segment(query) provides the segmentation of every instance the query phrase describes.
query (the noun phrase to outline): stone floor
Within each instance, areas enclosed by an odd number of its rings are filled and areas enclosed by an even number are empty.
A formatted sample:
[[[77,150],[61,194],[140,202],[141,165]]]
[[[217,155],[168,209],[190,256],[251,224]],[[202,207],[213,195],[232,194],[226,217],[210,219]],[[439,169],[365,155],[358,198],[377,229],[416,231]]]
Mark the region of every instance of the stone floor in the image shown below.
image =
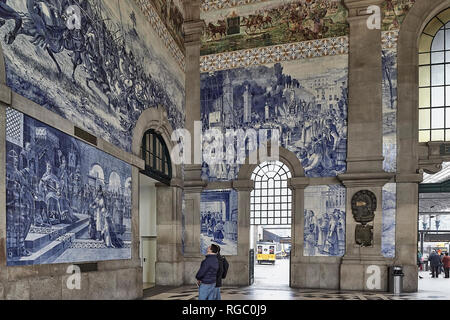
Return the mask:
[[[288,261],[282,262],[278,261],[274,266],[268,265],[255,265],[255,281],[252,286],[240,287],[223,287],[221,290],[222,300],[450,300],[450,279],[444,279],[442,275],[437,279],[433,279],[428,272],[421,272],[419,282],[419,292],[397,295],[389,293],[356,292],[352,291],[348,292],[333,290],[296,289],[288,287],[288,280],[284,275],[287,273],[281,271],[289,267]],[[155,287],[144,292],[144,300],[196,300],[198,297],[198,288],[193,284],[192,286],[172,287]]]

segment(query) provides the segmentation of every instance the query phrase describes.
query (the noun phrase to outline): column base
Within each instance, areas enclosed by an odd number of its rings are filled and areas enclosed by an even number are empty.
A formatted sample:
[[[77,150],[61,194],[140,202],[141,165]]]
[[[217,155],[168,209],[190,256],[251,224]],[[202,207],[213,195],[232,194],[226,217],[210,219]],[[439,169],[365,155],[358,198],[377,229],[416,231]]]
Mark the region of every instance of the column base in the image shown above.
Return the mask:
[[[388,286],[389,278],[389,265],[393,264],[389,260],[382,256],[357,256],[352,257],[346,256],[348,257],[343,257],[340,272],[340,290],[365,291],[370,291],[387,292],[389,288]]]

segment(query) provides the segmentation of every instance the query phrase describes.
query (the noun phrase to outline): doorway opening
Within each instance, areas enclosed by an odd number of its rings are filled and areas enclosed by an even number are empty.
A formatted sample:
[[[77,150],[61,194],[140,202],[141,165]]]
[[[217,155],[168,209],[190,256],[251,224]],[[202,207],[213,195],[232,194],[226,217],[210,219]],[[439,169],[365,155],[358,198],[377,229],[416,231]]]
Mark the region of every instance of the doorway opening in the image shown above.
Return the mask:
[[[140,253],[141,265],[143,269],[143,289],[145,290],[154,287],[156,283],[157,242],[157,216],[158,208],[156,183],[162,183],[169,186],[172,178],[172,168],[169,151],[162,136],[150,128],[145,133],[142,140],[141,149],[141,157],[145,162],[145,169],[139,173],[139,197]]]
[[[288,187],[288,179],[291,178],[291,173],[287,166],[279,161],[269,161],[263,163],[256,167],[252,174],[251,178],[255,183],[255,189],[251,192],[250,213],[250,248],[253,255],[252,263],[250,273],[252,275],[253,285],[260,287],[281,287],[290,285],[290,263],[291,241],[292,197],[292,192]]]
[[[432,292],[450,295],[450,277],[446,279],[446,274],[443,261],[438,269],[437,275],[432,272],[432,261],[431,254],[438,254],[442,260],[450,250],[450,162],[444,163],[441,171],[432,175],[428,174],[424,174],[424,180],[419,186],[419,204],[418,227],[418,253],[419,283],[418,288],[419,292]]]

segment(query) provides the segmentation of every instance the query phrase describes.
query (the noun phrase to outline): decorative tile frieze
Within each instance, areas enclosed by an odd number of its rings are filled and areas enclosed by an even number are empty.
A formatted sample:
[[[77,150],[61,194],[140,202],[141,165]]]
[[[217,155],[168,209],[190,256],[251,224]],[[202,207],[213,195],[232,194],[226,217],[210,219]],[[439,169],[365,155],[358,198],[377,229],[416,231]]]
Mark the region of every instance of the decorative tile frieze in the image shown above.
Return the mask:
[[[172,36],[157,13],[155,9],[151,3],[147,0],[134,0],[139,7],[142,13],[144,14],[148,21],[161,39],[166,47],[175,59],[182,70],[185,70],[185,55],[176,43]]]
[[[207,12],[213,10],[218,10],[226,8],[230,8],[251,4],[269,1],[267,0],[203,0],[201,5],[201,9],[203,12]]]
[[[382,49],[385,50],[392,49],[396,49],[397,47],[397,43],[399,34],[399,30],[391,30],[393,31],[388,31],[382,32]]]
[[[317,57],[339,55],[348,53],[348,36],[341,36],[343,37],[330,38],[279,45],[249,49],[203,56],[200,57],[200,68],[201,72],[207,72],[259,65]]]

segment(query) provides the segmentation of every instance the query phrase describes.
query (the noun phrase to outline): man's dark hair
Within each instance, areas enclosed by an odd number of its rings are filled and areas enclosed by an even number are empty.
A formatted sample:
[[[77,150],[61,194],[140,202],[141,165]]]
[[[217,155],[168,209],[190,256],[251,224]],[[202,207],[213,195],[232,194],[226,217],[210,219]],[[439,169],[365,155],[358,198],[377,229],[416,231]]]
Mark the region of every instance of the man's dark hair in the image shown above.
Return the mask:
[[[445,255],[448,256],[448,252],[445,252]]]
[[[219,251],[219,247],[217,245],[213,244],[211,244],[210,247],[211,247],[211,251],[214,253],[218,253]]]

